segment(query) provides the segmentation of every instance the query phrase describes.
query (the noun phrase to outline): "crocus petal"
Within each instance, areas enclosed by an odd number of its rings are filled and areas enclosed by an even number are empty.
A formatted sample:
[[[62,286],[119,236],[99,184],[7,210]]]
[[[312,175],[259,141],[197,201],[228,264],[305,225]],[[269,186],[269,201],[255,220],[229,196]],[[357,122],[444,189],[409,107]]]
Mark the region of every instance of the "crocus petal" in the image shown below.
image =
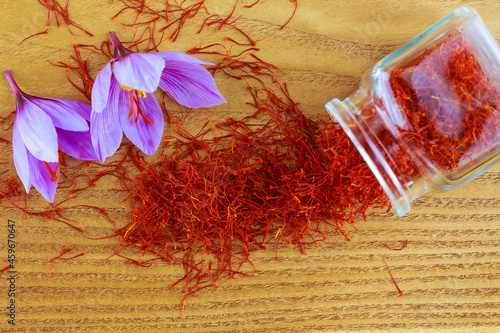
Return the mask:
[[[33,96],[26,96],[26,98],[45,112],[49,116],[52,121],[52,123],[55,127],[67,130],[74,131],[84,131],[89,130],[88,124],[85,118],[84,118],[75,110],[71,107],[69,107],[58,100],[50,98],[41,98]]]
[[[91,137],[94,150],[98,158],[102,162],[104,162],[105,158],[114,154],[118,148],[121,142],[123,136],[123,132],[120,126],[120,122],[118,117],[118,113],[121,108],[125,113],[124,109],[127,110],[129,103],[128,94],[120,88],[116,80],[112,79],[110,94],[106,108],[100,113],[94,111],[91,113],[90,130]]]
[[[165,68],[162,73],[160,84],[160,88],[171,95],[177,102],[190,108],[207,107],[219,104],[226,102],[218,91],[213,78],[207,70],[199,65],[192,63],[166,60],[165,63]]]
[[[46,166],[44,162],[37,159],[32,155],[28,153],[28,157],[32,166],[30,176],[32,183],[41,195],[49,202],[53,202],[57,186],[59,174],[58,163],[47,163],[52,170],[52,171],[57,173],[57,178],[52,182],[52,176]]]
[[[139,104],[146,118],[150,120],[153,123],[149,125],[141,115],[137,116],[137,109],[136,111],[136,115],[128,119],[128,114],[125,112],[120,113],[120,120],[122,128],[129,140],[133,143],[146,154],[151,155],[158,149],[162,136],[164,123],[163,114],[159,105],[153,94],[147,94],[146,98],[139,98]],[[137,119],[137,123],[135,123],[136,117]]]
[[[16,113],[16,117],[15,122],[18,122],[20,135],[28,151],[37,159],[49,162],[58,162],[58,155],[57,134],[51,119],[47,114],[36,105],[24,98],[22,102],[18,103],[19,107]]]
[[[150,93],[154,92],[158,87],[163,68],[165,67],[165,61],[159,56],[151,54],[146,54],[132,53],[127,56],[122,58],[114,63],[113,73],[117,81],[127,88],[139,90]]]
[[[30,166],[28,157],[28,153],[24,144],[21,136],[19,130],[19,126],[16,121],[14,124],[13,130],[12,145],[14,162],[16,170],[25,188],[26,193],[29,193],[31,187],[30,174]]]
[[[85,103],[77,101],[65,99],[57,98],[50,98],[52,99],[59,102],[63,104],[74,113],[88,121],[90,121],[90,115],[92,108],[91,106]]]
[[[185,53],[173,51],[165,51],[167,52],[163,52],[149,53],[152,54],[157,55],[161,57],[166,60],[170,60],[187,62],[191,63],[209,65],[214,65],[213,63],[207,62],[199,59],[193,56],[185,54]]]
[[[92,89],[92,96],[91,94],[92,102],[92,110],[95,112],[101,112],[106,107],[109,95],[111,84],[112,72],[111,65],[113,61],[111,61],[99,72],[94,82]]]
[[[84,131],[80,132],[72,131],[68,131],[56,128],[57,133],[58,137],[58,143],[61,150],[65,153],[71,156],[81,160],[97,160],[97,157],[93,148],[90,131]]]

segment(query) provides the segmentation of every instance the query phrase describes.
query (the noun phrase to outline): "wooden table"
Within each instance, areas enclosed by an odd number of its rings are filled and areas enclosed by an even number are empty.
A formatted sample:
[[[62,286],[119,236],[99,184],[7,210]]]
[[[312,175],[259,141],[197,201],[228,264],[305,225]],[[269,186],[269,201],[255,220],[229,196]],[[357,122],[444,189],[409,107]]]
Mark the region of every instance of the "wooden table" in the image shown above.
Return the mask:
[[[245,269],[251,276],[235,278],[188,301],[182,317],[179,306],[182,296],[182,285],[170,290],[168,286],[182,275],[181,267],[158,263],[149,268],[140,268],[114,256],[105,262],[112,252],[105,245],[117,243],[116,239],[90,240],[63,224],[25,216],[12,209],[0,211],[0,266],[4,268],[7,255],[8,219],[15,220],[16,239],[16,326],[7,324],[6,308],[9,304],[7,272],[2,273],[0,285],[0,332],[352,332],[384,331],[393,332],[500,332],[500,164],[467,185],[452,192],[427,194],[416,201],[410,213],[400,219],[393,213],[373,211],[367,220],[350,229],[352,242],[339,238],[335,244],[308,247],[306,256],[297,249],[281,248],[278,261],[274,259],[274,248],[253,253],[253,262],[258,270]],[[236,15],[242,15],[239,24],[259,42],[259,57],[282,68],[291,94],[307,115],[325,114],[324,103],[335,97],[346,98],[357,89],[362,74],[384,56],[460,5],[468,4],[478,11],[496,38],[500,38],[500,4],[497,0],[474,1],[319,0],[299,2],[295,18],[282,30],[278,29],[292,14],[295,4],[287,0],[263,1],[250,8],[238,7]],[[18,45],[24,38],[46,29],[47,10],[34,0],[3,1],[0,5],[0,62],[2,70],[10,69],[23,90],[36,95],[86,100],[67,82],[65,70],[50,65],[47,61],[66,61],[72,51],[72,43],[100,44],[113,29],[125,38],[132,32],[125,32],[118,22],[109,19],[121,9],[121,2],[72,0],[69,5],[70,17],[96,36],[71,36],[64,24],[58,29],[52,16],[47,34],[35,36]],[[115,184],[110,180],[98,183],[96,187],[80,197],[79,203],[109,208],[124,219],[126,209],[111,189]],[[161,49],[184,51],[203,42],[231,34],[230,29],[196,34],[201,21],[190,21],[176,43],[164,42]],[[221,79],[217,84],[229,103],[212,109],[219,116],[236,118],[245,115],[244,99],[230,83]],[[78,219],[89,235],[103,235],[114,230],[107,222],[91,211],[75,210],[71,216]],[[15,108],[14,97],[5,79],[0,81],[0,112],[4,116]],[[50,277],[44,272],[44,265],[68,246],[73,246],[72,256],[84,252],[84,256],[66,261],[57,261]],[[228,15],[235,2],[205,1],[212,14]],[[47,209],[47,204],[33,188],[29,204],[32,209]],[[404,295],[398,293],[385,265],[384,257]],[[400,248],[407,238],[409,244],[403,251],[391,251],[379,242]],[[13,162],[9,148],[2,157],[2,162]],[[201,113],[192,119],[194,127],[205,115]],[[121,17],[122,22],[133,19],[131,13]],[[161,7],[162,1],[146,1]],[[12,172],[12,163],[3,169]],[[100,68],[90,68],[94,76]]]

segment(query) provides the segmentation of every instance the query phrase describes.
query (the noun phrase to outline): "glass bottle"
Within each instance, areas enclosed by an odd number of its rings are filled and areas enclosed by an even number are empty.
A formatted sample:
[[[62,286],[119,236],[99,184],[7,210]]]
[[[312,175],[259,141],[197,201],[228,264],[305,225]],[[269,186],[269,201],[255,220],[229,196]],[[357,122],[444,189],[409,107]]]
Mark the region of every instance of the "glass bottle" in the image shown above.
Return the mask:
[[[423,32],[399,49],[378,62],[371,71],[365,74],[358,91],[343,101],[334,99],[325,105],[333,120],[340,124],[367,162],[390,199],[397,214],[401,217],[410,210],[410,202],[427,192],[437,189],[446,190],[463,185],[500,160],[500,47],[474,9],[467,7],[461,7]]]

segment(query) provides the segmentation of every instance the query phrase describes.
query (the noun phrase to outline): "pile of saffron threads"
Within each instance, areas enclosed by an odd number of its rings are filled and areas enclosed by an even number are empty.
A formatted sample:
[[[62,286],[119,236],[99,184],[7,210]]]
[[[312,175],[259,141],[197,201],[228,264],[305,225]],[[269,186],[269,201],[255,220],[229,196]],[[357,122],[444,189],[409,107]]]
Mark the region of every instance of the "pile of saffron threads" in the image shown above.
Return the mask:
[[[120,242],[112,253],[138,266],[150,266],[156,259],[183,266],[185,275],[171,284],[172,288],[181,282],[185,285],[182,309],[189,297],[197,294],[201,289],[217,285],[241,273],[242,264],[251,263],[250,253],[273,245],[277,258],[279,244],[287,244],[305,253],[305,245],[331,241],[329,234],[350,238],[345,226],[365,217],[369,208],[390,208],[390,203],[367,165],[340,126],[320,117],[314,120],[307,118],[290,95],[286,85],[278,76],[279,68],[257,57],[256,42],[236,25],[237,19],[225,18],[209,14],[204,7],[170,5],[167,1],[166,12],[146,15],[158,23],[166,17],[181,19],[175,27],[182,29],[183,20],[202,13],[207,16],[200,29],[228,26],[241,35],[244,42],[225,37],[228,45],[214,44],[192,49],[190,53],[196,56],[210,55],[216,65],[209,69],[218,79],[225,78],[245,87],[248,92],[248,103],[255,111],[239,120],[230,118],[217,124],[207,122],[200,132],[193,134],[186,130],[184,119],[177,119],[166,109],[169,126],[160,157],[152,164],[132,145],[124,143],[119,152],[122,156],[105,164],[61,159],[62,166],[59,189],[65,189],[71,196],[41,212],[28,208],[29,200],[17,179],[13,176],[2,182],[0,206],[18,209],[26,215],[33,215],[65,223],[84,233],[79,223],[66,217],[65,212],[80,207],[94,209],[112,223],[116,230],[110,237],[118,237]],[[130,214],[127,225],[117,226],[103,207],[90,206],[80,202],[70,207],[71,200],[91,188],[103,177],[113,177],[119,180],[125,203],[130,203]],[[94,57],[110,58],[110,44],[105,42],[99,46],[74,44],[71,62],[53,63],[66,69],[70,83],[89,100],[93,82],[88,62]],[[136,49],[145,45],[151,51],[160,44],[152,38],[153,34],[135,32],[133,40],[127,45]],[[153,259],[140,261],[131,257],[126,250],[131,248],[142,254],[153,254]],[[142,7],[124,7],[139,12],[148,10],[143,1],[121,0],[123,4],[137,5],[143,3]],[[137,18],[128,28],[144,28]],[[248,47],[237,54],[230,55],[233,47]],[[12,123],[12,115],[4,119],[9,127]],[[174,42],[180,30],[169,37]],[[155,25],[148,24],[157,33]]]
[[[304,245],[329,241],[329,232],[336,232],[349,239],[345,225],[354,223],[356,218],[365,217],[368,207],[391,207],[379,184],[355,147],[344,132],[337,124],[319,119],[317,123],[305,117],[286,89],[286,85],[280,83],[272,66],[258,60],[248,62],[245,56],[235,58],[228,56],[225,50],[215,51],[220,45],[215,45],[211,48],[195,49],[190,53],[209,52],[220,56],[221,60],[212,70],[216,74],[220,72],[247,85],[255,112],[239,120],[229,119],[211,127],[209,122],[195,135],[186,132],[182,124],[175,123],[177,136],[169,142],[173,147],[154,163],[147,163],[139,153],[130,150],[129,157],[139,171],[137,176],[122,178],[122,186],[132,199],[131,222],[116,232],[121,240],[121,248],[136,247],[143,253],[149,252],[168,262],[181,262],[187,274],[179,281],[186,280],[186,296],[194,295],[202,288],[217,285],[221,278],[230,278],[239,273],[243,263],[250,262],[250,253],[273,241],[277,254],[279,243],[285,243],[297,247],[305,254]],[[261,77],[263,72],[273,81],[272,89],[265,85]]]

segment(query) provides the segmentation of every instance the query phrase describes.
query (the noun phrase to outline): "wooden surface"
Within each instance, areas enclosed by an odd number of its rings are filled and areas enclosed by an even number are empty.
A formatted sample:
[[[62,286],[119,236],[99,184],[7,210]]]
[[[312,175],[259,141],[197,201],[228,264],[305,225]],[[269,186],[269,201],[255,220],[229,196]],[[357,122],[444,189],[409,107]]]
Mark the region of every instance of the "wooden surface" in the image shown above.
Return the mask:
[[[159,263],[149,268],[136,267],[117,257],[104,261],[111,253],[105,245],[114,244],[115,240],[90,240],[63,224],[24,216],[14,210],[0,210],[0,268],[5,266],[7,254],[7,219],[16,220],[16,307],[16,326],[7,325],[6,307],[9,303],[7,273],[0,274],[0,332],[365,332],[372,331],[403,332],[500,332],[500,164],[467,185],[451,192],[427,194],[414,203],[412,211],[401,219],[393,213],[374,211],[367,220],[350,229],[352,242],[339,238],[336,244],[306,248],[308,255],[301,255],[298,249],[281,248],[279,260],[274,260],[274,249],[253,253],[253,261],[258,271],[245,267],[251,277],[238,277],[188,300],[182,320],[179,306],[182,296],[182,285],[170,290],[168,285],[183,275],[180,267]],[[259,42],[259,57],[282,68],[291,93],[307,115],[325,114],[324,104],[334,97],[345,98],[356,90],[362,73],[391,51],[460,5],[468,4],[477,9],[496,38],[500,39],[500,3],[496,0],[472,1],[320,0],[300,1],[296,15],[286,29],[278,30],[293,12],[294,4],[287,0],[267,0],[241,12],[240,25]],[[63,69],[53,67],[46,60],[65,61],[71,53],[72,36],[64,27],[56,28],[53,18],[47,35],[36,36],[17,46],[27,36],[45,30],[47,11],[35,0],[1,1],[0,8],[0,64],[2,71],[9,68],[24,91],[37,95],[85,100],[68,83]],[[127,37],[118,23],[109,19],[120,9],[119,2],[72,0],[69,6],[71,18],[96,35],[91,37],[75,37],[73,42],[96,44],[107,39],[107,32],[112,29]],[[112,181],[101,183],[79,199],[79,203],[109,207],[120,222],[127,211],[111,189]],[[217,84],[229,103],[211,110],[221,117],[245,115],[244,97],[235,86],[221,79]],[[177,43],[166,42],[161,49],[184,51],[218,35],[213,31],[201,36],[195,34],[200,22],[190,22]],[[79,219],[89,236],[103,235],[114,230],[107,222],[91,211],[77,210],[71,216]],[[4,116],[15,108],[14,98],[5,79],[0,79],[0,112]],[[73,246],[72,254],[87,253],[73,260],[56,262],[50,279],[44,271],[44,264],[69,246]],[[206,2],[211,12],[223,15],[231,11],[234,1],[223,4],[215,0]],[[34,209],[46,209],[46,205],[33,188],[30,204]],[[404,295],[398,294],[385,265],[385,257]],[[403,251],[390,251],[379,240],[399,248],[407,238],[409,243]],[[192,118],[194,129],[207,115],[200,113]],[[2,161],[13,162],[9,149],[2,157]],[[162,1],[148,1],[161,5]],[[93,76],[99,68],[92,68]]]

